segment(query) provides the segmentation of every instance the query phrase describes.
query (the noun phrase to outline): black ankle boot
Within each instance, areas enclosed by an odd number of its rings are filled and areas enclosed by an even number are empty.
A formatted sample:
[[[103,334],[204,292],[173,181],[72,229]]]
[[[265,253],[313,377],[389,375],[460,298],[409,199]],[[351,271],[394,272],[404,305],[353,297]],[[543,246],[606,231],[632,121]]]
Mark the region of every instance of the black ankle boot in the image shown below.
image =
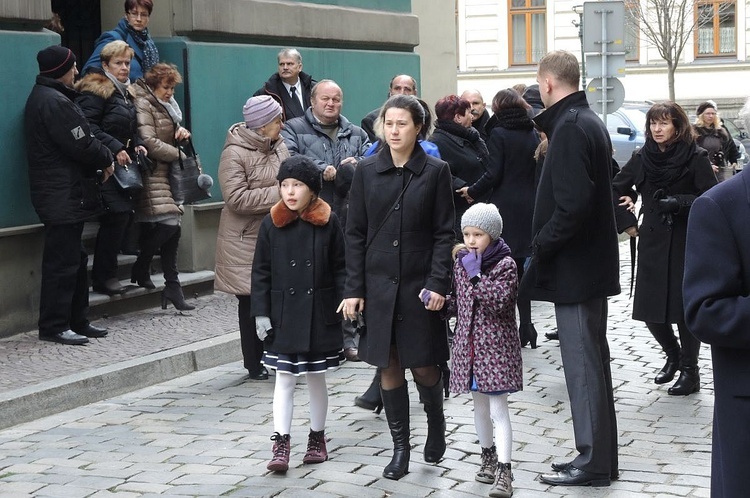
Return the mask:
[[[138,286],[148,289],[155,289],[155,286],[151,279],[150,272],[150,264],[143,261],[137,260],[131,268],[131,283],[137,283]]]
[[[695,366],[686,366],[684,365],[680,367],[681,372],[679,377],[673,386],[668,389],[668,395],[688,395],[699,391],[700,389],[699,367]]]
[[[521,347],[524,347],[528,344],[530,344],[532,350],[537,348],[537,340],[538,334],[533,324],[529,323],[527,324],[523,324],[519,326],[519,332],[521,344]]]
[[[443,456],[446,449],[445,433],[446,429],[446,425],[443,407],[443,381],[442,376],[437,383],[430,387],[423,386],[416,384],[419,394],[421,403],[423,403],[425,413],[427,414],[428,428],[427,439],[424,448],[424,458],[427,463],[437,463]]]
[[[654,381],[657,384],[662,384],[667,383],[673,380],[675,375],[679,368],[679,364],[680,350],[679,346],[677,346],[667,351],[666,350],[667,358],[665,365],[657,374]]]
[[[445,399],[449,399],[450,392],[450,388],[449,384],[451,372],[447,362],[448,361],[441,363],[440,368],[442,375],[444,394]]]
[[[388,424],[391,434],[394,448],[392,460],[383,470],[383,477],[397,481],[409,472],[410,446],[409,403],[407,383],[393,390],[381,390],[381,394]]]
[[[190,305],[186,303],[182,289],[179,282],[167,282],[162,294],[161,301],[162,309],[167,309],[167,303],[168,301],[172,303],[176,309],[181,311],[194,310],[195,306]]]
[[[355,397],[355,405],[368,410],[374,411],[379,415],[383,407],[383,402],[380,389],[381,372],[380,368],[378,368],[371,384],[368,388],[365,393],[360,396]]]

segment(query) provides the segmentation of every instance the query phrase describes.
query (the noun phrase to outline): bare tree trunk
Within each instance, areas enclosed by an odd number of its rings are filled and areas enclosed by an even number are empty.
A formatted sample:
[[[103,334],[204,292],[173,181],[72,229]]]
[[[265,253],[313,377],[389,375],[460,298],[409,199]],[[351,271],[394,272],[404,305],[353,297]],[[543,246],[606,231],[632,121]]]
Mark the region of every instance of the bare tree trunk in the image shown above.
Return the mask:
[[[676,64],[668,64],[668,78],[669,100],[675,103],[675,78]]]

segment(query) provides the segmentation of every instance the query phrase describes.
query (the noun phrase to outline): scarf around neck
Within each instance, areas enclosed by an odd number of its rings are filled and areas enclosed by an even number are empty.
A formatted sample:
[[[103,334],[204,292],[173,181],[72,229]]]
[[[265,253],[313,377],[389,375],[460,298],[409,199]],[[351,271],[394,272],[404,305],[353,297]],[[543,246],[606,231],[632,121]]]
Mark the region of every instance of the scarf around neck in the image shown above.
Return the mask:
[[[533,123],[526,110],[519,108],[508,108],[499,110],[495,115],[497,118],[498,126],[512,130],[529,130],[533,129]]]
[[[663,151],[660,150],[657,143],[651,139],[648,139],[643,147],[641,155],[643,160],[644,172],[647,180],[658,188],[667,188],[673,184],[688,172],[688,165],[696,146],[695,143],[687,143],[682,141],[678,141],[671,144]]]
[[[482,273],[487,274],[504,258],[511,255],[511,250],[501,237],[491,242],[482,254],[482,258],[481,269]],[[460,262],[464,255],[469,253],[468,249],[464,247],[457,252],[457,258]],[[462,261],[461,264],[463,266]]]
[[[479,155],[481,162],[486,165],[489,160],[489,153],[486,144],[476,129],[472,127],[467,128],[459,124],[452,121],[441,120],[437,120],[436,127],[437,130],[441,130],[445,133],[461,138],[470,142]]]
[[[134,29],[130,24],[126,22],[126,27],[129,33],[144,55],[141,63],[142,69],[144,74],[156,64],[159,62],[159,52],[153,40],[149,34],[148,28],[146,28],[140,32]]]
[[[105,76],[113,83],[118,92],[122,95],[127,98],[128,93],[127,92],[127,88],[130,84],[130,80],[124,83],[121,82],[113,75],[106,71],[104,71]]]

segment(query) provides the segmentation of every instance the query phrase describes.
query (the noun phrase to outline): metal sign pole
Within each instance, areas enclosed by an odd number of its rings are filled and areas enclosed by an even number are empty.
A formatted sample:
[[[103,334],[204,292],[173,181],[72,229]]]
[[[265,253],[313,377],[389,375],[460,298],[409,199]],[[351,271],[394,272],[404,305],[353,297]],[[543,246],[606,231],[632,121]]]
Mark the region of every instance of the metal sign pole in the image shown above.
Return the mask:
[[[602,21],[601,19],[602,36],[601,34],[602,52],[601,62],[602,68],[602,112],[604,125],[607,126],[608,106],[608,96],[609,76],[608,71],[607,58],[609,51],[609,43],[607,25],[607,14],[613,11],[605,10],[595,12],[602,14],[601,15]]]

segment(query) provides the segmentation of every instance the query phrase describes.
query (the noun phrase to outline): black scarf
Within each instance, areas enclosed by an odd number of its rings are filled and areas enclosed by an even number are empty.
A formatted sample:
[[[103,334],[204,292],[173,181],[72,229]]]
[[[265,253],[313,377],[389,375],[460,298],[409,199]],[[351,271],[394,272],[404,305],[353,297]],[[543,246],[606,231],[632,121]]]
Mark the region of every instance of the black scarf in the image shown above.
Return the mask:
[[[471,143],[477,152],[482,163],[486,165],[489,159],[489,153],[485,143],[476,129],[472,127],[467,128],[453,121],[437,120],[436,125],[436,129],[441,130],[447,134],[453,135],[466,140]]]
[[[673,184],[688,172],[688,165],[696,146],[694,143],[687,143],[683,141],[678,141],[671,144],[663,151],[660,150],[657,143],[651,139],[647,139],[641,153],[646,179],[658,188],[667,188]]]
[[[140,32],[136,30],[127,22],[127,28],[129,33],[142,51],[144,55],[141,65],[144,74],[156,64],[159,62],[159,52],[154,42],[149,35],[148,29],[146,28]]]
[[[526,110],[519,108],[510,108],[499,110],[495,115],[497,118],[498,126],[512,130],[529,130],[533,129],[533,123]]]

